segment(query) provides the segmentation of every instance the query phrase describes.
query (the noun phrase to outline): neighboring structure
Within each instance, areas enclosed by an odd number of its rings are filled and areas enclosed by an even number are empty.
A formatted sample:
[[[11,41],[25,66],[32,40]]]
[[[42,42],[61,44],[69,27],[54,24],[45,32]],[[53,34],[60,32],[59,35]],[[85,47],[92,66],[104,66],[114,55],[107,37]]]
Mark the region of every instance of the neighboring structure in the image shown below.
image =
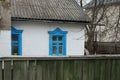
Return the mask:
[[[96,23],[98,23],[98,25],[96,29],[97,33],[98,37],[97,35],[97,40],[100,42],[111,42],[120,41],[120,35],[119,37],[120,33],[120,29],[119,31],[120,23],[119,25],[120,21],[120,0],[97,0],[97,4],[96,11],[97,15],[95,16],[97,16],[95,24]],[[92,17],[92,11],[94,6],[94,2],[92,1],[83,7],[85,8],[87,15],[88,13],[89,17]],[[117,27],[118,29],[116,32]]]
[[[79,5],[73,0],[11,0],[12,18],[12,22],[11,33],[8,34],[10,35],[6,35],[6,38],[9,38],[8,43],[3,45],[8,45],[8,46],[6,49],[7,50],[2,51],[0,54],[5,57],[14,56],[33,57],[47,57],[64,56],[68,57],[71,56],[75,56],[84,55],[84,40],[85,42],[84,33],[84,29],[85,25],[89,23],[90,21],[88,17]],[[11,46],[9,46],[10,45],[11,43]],[[10,38],[11,36],[11,40]]]
[[[95,8],[96,9],[96,13],[97,13],[95,20],[97,21],[93,23],[97,23],[96,31],[97,35],[98,49],[98,53],[108,53],[113,54],[111,53],[118,54],[120,53],[119,49],[120,51],[119,41],[120,43],[120,0],[97,0],[97,4]],[[92,19],[92,15],[94,4],[93,0],[91,2],[84,6],[84,7],[86,11],[90,18],[91,17]]]

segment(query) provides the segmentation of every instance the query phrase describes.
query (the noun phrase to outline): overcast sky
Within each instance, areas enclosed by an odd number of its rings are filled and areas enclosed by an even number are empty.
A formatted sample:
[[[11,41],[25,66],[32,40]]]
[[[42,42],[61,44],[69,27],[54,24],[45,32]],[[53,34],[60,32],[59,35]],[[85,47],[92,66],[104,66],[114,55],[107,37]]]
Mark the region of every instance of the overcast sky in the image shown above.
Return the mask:
[[[86,0],[86,2],[89,2],[91,0]]]
[[[91,1],[89,0],[83,0],[83,1],[85,4]]]
[[[84,5],[90,2],[92,0],[83,0],[83,5]],[[76,0],[79,4],[80,4],[80,0]]]

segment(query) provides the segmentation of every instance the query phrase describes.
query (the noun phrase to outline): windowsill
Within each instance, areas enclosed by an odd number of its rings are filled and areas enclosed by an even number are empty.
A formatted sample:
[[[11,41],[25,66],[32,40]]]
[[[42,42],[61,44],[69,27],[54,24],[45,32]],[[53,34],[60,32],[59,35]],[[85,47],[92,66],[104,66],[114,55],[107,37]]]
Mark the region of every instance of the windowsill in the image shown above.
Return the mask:
[[[50,55],[48,56],[57,57],[66,57],[66,55]]]

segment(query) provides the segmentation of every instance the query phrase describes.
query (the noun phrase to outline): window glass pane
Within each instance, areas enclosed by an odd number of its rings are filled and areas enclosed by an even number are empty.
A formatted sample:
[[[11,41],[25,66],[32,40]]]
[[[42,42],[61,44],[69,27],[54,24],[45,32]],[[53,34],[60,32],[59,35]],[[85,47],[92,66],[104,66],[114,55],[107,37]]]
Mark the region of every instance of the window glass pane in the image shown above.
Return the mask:
[[[56,43],[53,43],[54,46],[56,46]]]
[[[58,38],[59,41],[62,41],[63,39],[62,35],[61,37],[60,35]]]
[[[53,41],[57,41],[57,36],[53,36],[52,39]]]
[[[59,54],[62,54],[63,50],[63,47],[61,46],[59,46]]]
[[[12,46],[12,54],[14,55],[18,55],[18,46]]]
[[[12,41],[18,41],[18,35],[14,35],[16,34],[12,35]]]
[[[56,46],[53,46],[53,54],[56,54],[57,50]]]
[[[14,46],[18,46],[18,43],[12,42],[13,47]]]
[[[59,43],[59,45],[63,45],[63,43]]]

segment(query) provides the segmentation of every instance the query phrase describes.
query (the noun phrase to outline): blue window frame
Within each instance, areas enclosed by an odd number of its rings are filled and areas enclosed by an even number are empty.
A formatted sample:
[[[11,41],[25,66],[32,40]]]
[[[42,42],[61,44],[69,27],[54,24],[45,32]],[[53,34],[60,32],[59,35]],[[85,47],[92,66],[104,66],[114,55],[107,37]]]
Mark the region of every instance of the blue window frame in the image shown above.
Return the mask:
[[[54,56],[65,56],[66,54],[66,37],[67,31],[63,31],[59,28],[57,28],[53,31],[48,31],[49,35],[49,55]]]
[[[22,34],[23,30],[18,30],[13,27],[11,29],[11,42],[12,52],[11,50],[12,54],[13,55],[22,55]]]

